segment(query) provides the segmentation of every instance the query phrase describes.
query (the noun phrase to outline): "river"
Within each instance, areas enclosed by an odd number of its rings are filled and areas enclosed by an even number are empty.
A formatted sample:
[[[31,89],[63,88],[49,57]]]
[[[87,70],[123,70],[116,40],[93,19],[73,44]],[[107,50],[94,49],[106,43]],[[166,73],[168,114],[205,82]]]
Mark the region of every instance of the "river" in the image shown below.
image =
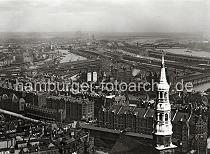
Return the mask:
[[[64,57],[63,56],[60,62],[61,63],[71,62],[74,61],[84,60],[87,58],[71,53],[67,51],[69,50],[57,50],[62,53]]]
[[[187,52],[186,53],[187,49],[186,48],[184,49],[162,49],[165,51],[170,53],[179,54],[190,56],[201,57],[210,58],[210,52],[204,51],[195,51],[191,50]]]
[[[204,51],[196,51],[190,50],[189,52],[185,52],[187,51],[186,47],[185,49],[162,49],[165,51],[171,53],[177,54],[181,54],[190,56],[201,57],[206,58],[210,58],[210,52]],[[209,83],[205,83],[194,87],[194,90],[197,91],[204,91],[208,89],[209,87],[210,89],[210,81]]]

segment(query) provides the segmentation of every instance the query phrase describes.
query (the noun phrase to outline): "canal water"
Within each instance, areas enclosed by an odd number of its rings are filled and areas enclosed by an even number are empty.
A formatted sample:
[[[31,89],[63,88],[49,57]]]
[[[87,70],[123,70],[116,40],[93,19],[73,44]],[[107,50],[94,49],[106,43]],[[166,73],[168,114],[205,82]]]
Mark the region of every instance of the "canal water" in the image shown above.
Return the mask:
[[[194,90],[197,91],[205,91],[210,88],[210,82],[206,83],[193,87]]]
[[[82,60],[86,60],[86,58],[72,53],[68,52],[68,50],[57,50],[63,54],[63,56],[60,62],[61,63],[70,62]]]

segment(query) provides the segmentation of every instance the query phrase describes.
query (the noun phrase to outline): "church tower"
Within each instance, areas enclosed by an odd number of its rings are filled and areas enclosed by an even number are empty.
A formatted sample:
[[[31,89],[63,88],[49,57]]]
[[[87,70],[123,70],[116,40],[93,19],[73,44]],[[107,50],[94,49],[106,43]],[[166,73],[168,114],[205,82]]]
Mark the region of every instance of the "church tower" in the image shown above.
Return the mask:
[[[160,80],[157,87],[158,91],[156,106],[156,122],[154,128],[154,136],[156,153],[159,154],[174,154],[176,146],[172,144],[172,132],[171,113],[171,106],[169,100],[169,89],[170,87],[167,81],[166,74],[165,66],[164,61],[164,56],[162,56],[162,63],[160,75]]]

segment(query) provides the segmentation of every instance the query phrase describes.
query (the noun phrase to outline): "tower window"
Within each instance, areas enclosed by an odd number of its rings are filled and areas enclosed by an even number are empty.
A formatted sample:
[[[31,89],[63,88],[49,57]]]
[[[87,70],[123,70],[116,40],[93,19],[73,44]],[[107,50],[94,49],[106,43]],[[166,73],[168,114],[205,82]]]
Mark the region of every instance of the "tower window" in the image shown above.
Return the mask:
[[[164,120],[163,119],[163,114],[161,113],[160,112],[159,117],[160,121]]]
[[[165,137],[165,147],[171,146],[170,145],[171,141],[171,138],[169,137]]]
[[[163,97],[163,92],[160,92],[160,99],[164,98]]]
[[[165,121],[168,121],[169,117],[168,119],[168,114],[166,112],[165,117]]]
[[[165,99],[166,98],[168,98],[168,93],[166,91],[164,94]]]

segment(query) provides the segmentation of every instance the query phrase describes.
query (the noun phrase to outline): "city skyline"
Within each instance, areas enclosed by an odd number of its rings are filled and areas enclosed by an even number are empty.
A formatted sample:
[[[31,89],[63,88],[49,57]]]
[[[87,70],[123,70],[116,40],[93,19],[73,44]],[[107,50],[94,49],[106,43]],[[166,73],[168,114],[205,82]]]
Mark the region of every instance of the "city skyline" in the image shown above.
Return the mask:
[[[209,14],[210,16],[210,4],[208,0],[187,0],[181,1],[169,0],[135,0],[131,1],[125,0],[92,0],[88,1],[82,0],[75,0],[67,1],[55,0],[51,1],[47,0],[8,0],[10,1],[0,0],[0,21],[1,19],[0,28],[0,32],[51,32],[74,31],[85,31],[108,32],[174,32],[203,33],[209,35],[210,24]]]

